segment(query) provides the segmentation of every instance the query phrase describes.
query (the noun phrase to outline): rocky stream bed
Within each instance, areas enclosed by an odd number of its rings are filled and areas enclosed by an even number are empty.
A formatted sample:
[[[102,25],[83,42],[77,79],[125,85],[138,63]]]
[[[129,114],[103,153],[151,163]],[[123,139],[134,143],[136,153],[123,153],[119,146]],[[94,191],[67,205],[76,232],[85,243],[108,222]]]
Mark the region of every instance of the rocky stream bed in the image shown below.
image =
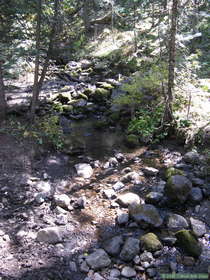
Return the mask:
[[[81,63],[69,63],[70,73],[57,73],[60,79],[48,80],[44,86],[42,98],[45,102],[40,104],[37,113],[43,116],[53,105],[59,112],[61,125],[66,136],[66,150],[62,153],[53,153],[46,150],[41,154],[28,143],[19,141],[12,135],[0,133],[0,279],[5,280],[53,280],[124,280],[163,279],[161,273],[207,273],[210,262],[210,184],[209,155],[195,151],[188,152],[176,143],[164,142],[160,145],[144,145],[128,151],[123,144],[122,130],[118,130],[119,123],[123,126],[128,112],[126,108],[116,111],[116,105],[111,106],[110,98],[122,93],[119,82],[111,77],[106,65],[98,63],[92,68],[86,60]],[[19,88],[7,93],[10,114],[24,114],[28,105],[30,87],[27,91]],[[75,71],[77,75],[72,78]]]

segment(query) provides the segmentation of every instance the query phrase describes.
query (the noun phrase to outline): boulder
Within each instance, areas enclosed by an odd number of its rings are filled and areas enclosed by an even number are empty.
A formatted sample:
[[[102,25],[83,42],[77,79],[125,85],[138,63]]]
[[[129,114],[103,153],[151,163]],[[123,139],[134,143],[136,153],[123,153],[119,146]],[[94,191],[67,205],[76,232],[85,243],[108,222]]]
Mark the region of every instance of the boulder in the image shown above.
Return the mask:
[[[189,195],[192,188],[192,184],[190,180],[184,176],[182,175],[174,175],[169,178],[166,185],[165,190],[166,195],[169,199],[170,200],[176,203],[184,203],[187,199]]]
[[[79,176],[85,178],[90,178],[92,176],[93,172],[93,170],[90,164],[84,163],[81,163],[74,165],[76,169],[78,177]]]
[[[149,204],[144,204],[140,205],[130,205],[129,209],[129,213],[130,215],[138,224],[143,225],[155,227],[159,227],[162,225],[163,221],[157,209],[153,205]]]
[[[140,240],[141,244],[144,250],[146,250],[152,252],[157,251],[161,249],[162,249],[163,245],[162,244],[158,238],[154,233],[148,233],[144,235],[140,238]]]
[[[181,230],[177,232],[176,233],[175,235],[177,239],[176,245],[183,249],[186,254],[190,256],[198,258],[202,252],[201,246],[193,234],[188,230]]]
[[[86,257],[86,261],[89,266],[94,270],[95,270],[107,267],[108,266],[111,264],[111,261],[109,257],[106,252],[102,249],[97,249],[97,250],[88,256]]]
[[[137,255],[138,255],[140,249],[139,244],[140,246],[140,242],[139,240],[135,238],[129,237],[124,244],[120,254],[120,258],[124,261],[129,261],[133,260],[133,258]]]

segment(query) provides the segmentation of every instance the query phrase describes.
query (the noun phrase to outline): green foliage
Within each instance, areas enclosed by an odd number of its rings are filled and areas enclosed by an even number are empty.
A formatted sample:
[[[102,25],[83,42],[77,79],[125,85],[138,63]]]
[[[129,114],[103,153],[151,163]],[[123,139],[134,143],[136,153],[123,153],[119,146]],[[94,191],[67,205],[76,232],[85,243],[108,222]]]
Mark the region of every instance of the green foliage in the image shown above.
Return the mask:
[[[27,124],[23,123],[15,118],[10,118],[8,123],[8,127],[2,132],[5,132],[11,134],[21,141],[23,138],[36,143],[40,145],[46,145],[46,146],[58,151],[63,149],[64,142],[64,138],[62,129],[59,123],[59,117],[54,115],[50,116],[45,116],[42,118],[37,118],[32,126],[30,126]]]
[[[158,128],[159,129],[162,122],[164,110],[164,105],[160,105],[154,108],[154,110],[148,109],[140,109],[136,114],[135,118],[132,119],[129,124],[128,128],[128,132],[131,133],[138,134],[143,141],[146,142],[157,142],[162,139],[164,139],[167,135],[167,131],[163,132],[163,131],[158,132]]]

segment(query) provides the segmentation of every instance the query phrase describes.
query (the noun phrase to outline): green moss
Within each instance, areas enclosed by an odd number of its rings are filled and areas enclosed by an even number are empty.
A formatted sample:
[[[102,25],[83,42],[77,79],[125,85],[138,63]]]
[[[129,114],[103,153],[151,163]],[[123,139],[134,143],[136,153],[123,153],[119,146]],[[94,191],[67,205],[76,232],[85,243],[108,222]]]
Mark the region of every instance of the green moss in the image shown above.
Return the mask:
[[[88,100],[88,98],[86,94],[80,92],[78,93],[79,97],[80,97],[86,100]]]
[[[183,171],[175,168],[174,167],[170,167],[166,169],[165,174],[165,176],[168,180],[171,176],[178,175],[183,175],[184,176],[185,175]]]
[[[202,251],[201,247],[199,243],[195,237],[191,232],[192,231],[186,230],[181,230],[177,232],[176,233],[175,235],[177,239],[177,244],[180,248],[184,250],[186,254],[197,258],[198,257],[199,257],[202,252]]]
[[[130,135],[127,135],[125,139],[125,143],[126,143],[128,147],[133,148],[137,147],[139,144],[139,138],[138,136],[133,134],[128,134]]]
[[[94,123],[94,127],[97,129],[102,129],[108,126],[108,122],[105,120],[99,120]]]
[[[157,236],[153,233],[148,233],[144,235],[140,238],[140,240],[142,245],[145,250],[154,252],[155,251],[160,250],[162,247],[162,245]]]
[[[119,120],[121,116],[120,117],[120,112],[119,111],[115,111],[117,112],[113,112],[110,116],[110,119],[113,121],[118,121]]]

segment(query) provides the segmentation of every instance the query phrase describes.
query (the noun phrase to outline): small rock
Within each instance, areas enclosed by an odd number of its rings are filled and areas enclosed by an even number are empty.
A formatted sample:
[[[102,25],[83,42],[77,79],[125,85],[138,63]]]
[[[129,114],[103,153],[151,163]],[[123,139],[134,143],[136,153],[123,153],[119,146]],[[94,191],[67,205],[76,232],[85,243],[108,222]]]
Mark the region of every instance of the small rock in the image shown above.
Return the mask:
[[[158,211],[153,205],[147,204],[143,204],[141,205],[130,205],[129,209],[129,213],[130,215],[135,221],[136,222],[142,226],[148,226],[159,227],[162,225],[163,221]]]
[[[203,196],[201,189],[198,187],[193,187],[190,192],[189,197],[190,201],[193,203],[199,203],[201,200],[202,202]]]
[[[94,273],[93,280],[104,280],[104,278],[98,273]]]
[[[139,255],[136,255],[133,260],[133,261],[136,265],[140,264],[140,262],[141,260]]]
[[[203,186],[204,184],[205,183],[203,179],[197,178],[193,178],[192,181],[193,185],[198,186]]]
[[[117,269],[112,269],[110,272],[110,277],[119,277],[120,275],[120,271]]]
[[[183,158],[186,163],[195,164],[197,163],[198,165],[199,161],[199,153],[198,155],[197,151],[189,151],[191,152],[187,152],[183,157]]]
[[[74,208],[84,209],[86,205],[87,201],[85,196],[83,196],[78,199],[77,200],[74,204]]]
[[[141,199],[137,194],[129,192],[130,193],[125,193],[120,195],[117,197],[117,201],[121,206],[126,207],[127,207],[134,204],[137,205],[138,205],[142,204],[142,200]]]
[[[77,272],[77,266],[75,262],[71,261],[70,260],[69,266],[71,271],[76,272]]]
[[[112,189],[105,189],[104,191],[103,189],[103,193],[105,197],[105,198],[110,199],[115,199],[116,198],[116,194],[114,190]]]
[[[121,275],[127,278],[134,277],[136,276],[136,272],[133,268],[126,266],[122,269],[121,274]]]
[[[108,169],[110,167],[110,163],[108,162],[106,162],[103,166],[104,169]]]
[[[153,261],[154,261],[154,259],[152,253],[150,252],[144,251],[146,252],[143,252],[140,256],[140,261],[143,262],[149,262],[149,263]]]
[[[207,231],[205,223],[204,223],[201,221],[197,219],[195,219],[191,217],[190,220],[191,225],[192,229],[192,230],[197,237],[200,237],[204,235]]]
[[[154,277],[156,274],[157,273],[155,268],[148,268],[146,271],[149,277]]]
[[[136,184],[139,184],[141,182],[140,177],[140,176],[137,172],[133,171],[131,172],[130,172],[124,175],[121,179],[121,180],[123,183],[132,182]]]
[[[129,261],[133,260],[133,258],[137,255],[138,255],[140,249],[139,244],[140,246],[140,242],[139,240],[135,238],[129,237],[124,244],[120,254],[120,258],[125,261]]]
[[[121,153],[117,153],[116,152],[115,157],[119,162],[122,162],[125,158],[125,156]]]
[[[147,194],[145,200],[145,202],[151,204],[149,203],[153,204],[157,204],[162,200],[163,196],[163,194],[158,192],[151,192]]]
[[[121,247],[123,243],[123,240],[121,236],[116,236],[114,237],[109,240],[105,241],[103,247],[107,253],[111,255],[112,256],[118,255],[120,251]]]
[[[119,166],[117,165],[119,164],[117,159],[114,157],[113,157],[109,159],[109,163],[111,167]]]
[[[190,266],[194,266],[195,262],[195,259],[192,257],[188,256],[184,256],[183,259],[182,263],[184,264],[182,265]]]
[[[86,257],[86,261],[89,266],[94,270],[95,270],[107,267],[108,266],[111,264],[111,261],[109,257],[106,252],[102,249],[97,249],[97,250],[88,256]]]
[[[177,231],[182,229],[190,227],[189,226],[187,221],[183,216],[176,214],[170,214],[167,219],[166,225],[167,223],[167,228],[172,231]]]
[[[162,245],[160,241],[157,236],[153,233],[148,233],[146,234],[142,236],[141,236],[140,240],[143,248],[144,249],[148,251],[154,252],[155,251],[162,249],[163,246]]]
[[[61,242],[62,242],[62,234],[61,230],[57,227],[47,227],[49,228],[41,229],[37,234],[37,241],[42,242],[54,244]]]
[[[59,225],[66,225],[68,223],[68,219],[67,215],[63,214],[59,214],[56,218],[56,219],[55,223]]]
[[[80,265],[80,270],[83,272],[87,273],[89,271],[89,267],[85,261],[83,261]]]
[[[77,175],[82,177],[85,178],[90,178],[92,175],[93,174],[93,170],[90,164],[84,163],[80,163],[75,165],[74,165],[76,169],[77,173]]]
[[[41,204],[45,202],[45,201],[48,197],[48,193],[42,192],[38,193],[37,193],[34,198],[35,202],[39,204]]]
[[[124,213],[120,212],[119,214],[118,212],[117,219],[117,223],[120,225],[124,225],[128,223],[129,219],[129,215],[126,213]]]
[[[121,173],[124,174],[131,172],[132,172],[132,169],[129,167],[124,167],[126,168],[122,169]]]
[[[165,237],[160,240],[164,241],[162,242],[169,246],[173,246],[176,242],[178,240],[174,237]]]
[[[66,194],[62,194],[60,195],[54,195],[54,198],[56,205],[65,209],[68,209],[70,205],[70,199]]]
[[[124,188],[126,186],[121,182],[119,181],[112,186],[112,187],[114,191],[118,191]]]
[[[152,176],[156,176],[159,172],[159,170],[155,168],[151,167],[145,167],[141,170],[146,174],[144,175]]]
[[[179,230],[175,235],[177,239],[177,245],[181,248],[190,256],[197,257],[195,258],[199,257],[202,252],[202,251],[201,247],[199,243],[189,230]]]

